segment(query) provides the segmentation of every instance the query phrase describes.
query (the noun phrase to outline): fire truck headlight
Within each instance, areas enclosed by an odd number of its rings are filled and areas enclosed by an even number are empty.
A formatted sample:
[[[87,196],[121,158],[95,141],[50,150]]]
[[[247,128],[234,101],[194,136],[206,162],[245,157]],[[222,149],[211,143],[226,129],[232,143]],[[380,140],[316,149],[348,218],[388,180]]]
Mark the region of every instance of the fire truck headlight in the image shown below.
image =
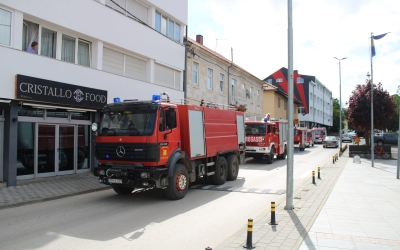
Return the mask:
[[[105,175],[105,170],[100,169],[102,170],[97,170],[97,174],[103,176]]]
[[[149,178],[150,177],[150,173],[146,172],[141,172],[140,174],[141,178]]]
[[[93,123],[91,127],[93,129],[91,130],[95,132],[96,130],[97,132],[98,126],[98,124],[97,123]]]

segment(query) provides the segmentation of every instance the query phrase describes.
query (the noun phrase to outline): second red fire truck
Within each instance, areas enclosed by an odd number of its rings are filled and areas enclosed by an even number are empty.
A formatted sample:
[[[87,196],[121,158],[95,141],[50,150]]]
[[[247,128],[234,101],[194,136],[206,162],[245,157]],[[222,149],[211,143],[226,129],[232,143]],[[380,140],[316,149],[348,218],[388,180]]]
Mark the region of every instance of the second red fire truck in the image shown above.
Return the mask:
[[[268,164],[272,164],[276,155],[278,159],[285,159],[287,154],[287,139],[288,124],[287,120],[280,119],[278,120],[271,120],[267,122],[261,121],[245,121],[246,145],[246,157],[252,157],[256,159],[261,159],[265,157]]]

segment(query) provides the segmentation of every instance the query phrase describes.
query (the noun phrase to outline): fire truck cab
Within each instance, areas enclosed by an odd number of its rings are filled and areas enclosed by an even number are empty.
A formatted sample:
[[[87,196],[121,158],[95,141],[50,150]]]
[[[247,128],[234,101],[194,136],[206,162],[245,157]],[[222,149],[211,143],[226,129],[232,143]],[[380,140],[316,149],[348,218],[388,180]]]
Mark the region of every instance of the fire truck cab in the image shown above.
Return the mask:
[[[294,144],[295,150],[297,147],[300,151],[304,151],[306,146],[307,146],[307,129],[305,128],[297,128],[295,129],[294,138]]]
[[[268,122],[260,121],[249,121],[245,122],[246,146],[246,156],[252,157],[256,159],[261,159],[265,157],[268,164],[272,163],[276,154],[278,159],[285,159],[287,154],[287,134],[288,124],[287,120],[276,120],[272,119]]]

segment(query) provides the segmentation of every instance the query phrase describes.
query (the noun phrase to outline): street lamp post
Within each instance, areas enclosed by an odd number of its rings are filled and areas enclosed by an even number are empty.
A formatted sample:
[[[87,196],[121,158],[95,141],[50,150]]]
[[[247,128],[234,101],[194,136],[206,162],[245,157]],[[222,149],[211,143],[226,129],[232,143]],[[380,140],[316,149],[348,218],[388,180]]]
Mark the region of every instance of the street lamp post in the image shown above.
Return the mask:
[[[341,60],[347,59],[347,57],[346,57],[339,59],[337,57],[333,57],[339,61],[339,89],[340,95],[339,99],[340,105],[340,118],[339,131],[340,129],[339,135],[340,141],[339,146],[340,144],[340,150],[342,150],[342,112],[341,91]]]

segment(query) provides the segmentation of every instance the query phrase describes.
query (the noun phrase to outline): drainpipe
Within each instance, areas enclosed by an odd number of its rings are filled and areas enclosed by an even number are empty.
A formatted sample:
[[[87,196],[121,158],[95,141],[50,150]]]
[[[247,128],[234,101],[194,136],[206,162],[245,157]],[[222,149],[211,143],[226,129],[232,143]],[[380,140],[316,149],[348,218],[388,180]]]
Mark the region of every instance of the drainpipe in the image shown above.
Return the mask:
[[[230,67],[234,66],[233,65],[233,50],[231,47],[231,63],[228,67],[228,106],[230,106],[231,102],[230,93],[230,89],[231,85],[230,80]]]
[[[185,47],[184,69],[183,76],[183,84],[184,100],[184,104],[186,104],[187,100],[187,54],[188,50],[187,46],[187,42],[188,26],[186,26],[186,35],[183,42]]]

